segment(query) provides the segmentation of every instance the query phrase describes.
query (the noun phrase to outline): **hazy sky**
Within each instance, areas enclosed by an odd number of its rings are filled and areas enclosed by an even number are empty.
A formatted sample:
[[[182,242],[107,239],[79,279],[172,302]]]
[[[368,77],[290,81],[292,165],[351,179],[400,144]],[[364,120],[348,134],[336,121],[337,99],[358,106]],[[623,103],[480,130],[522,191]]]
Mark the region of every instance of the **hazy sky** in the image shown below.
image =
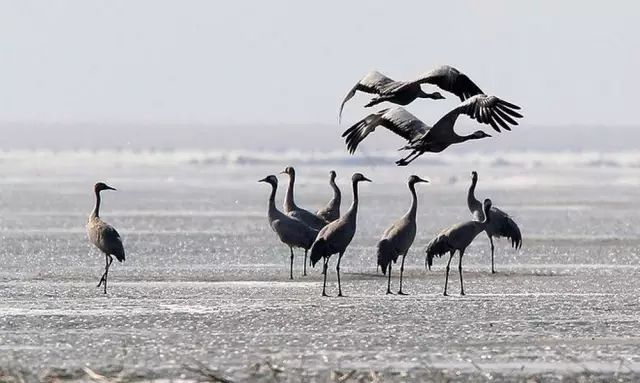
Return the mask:
[[[335,123],[339,102],[352,85],[370,69],[377,69],[396,79],[407,79],[444,62],[462,69],[486,91],[524,106],[527,125],[609,124],[637,125],[640,58],[640,5],[634,1],[401,1],[234,1],[86,0],[32,1],[0,1],[0,122],[91,122],[245,124],[310,123]],[[451,95],[446,101],[414,103],[409,109],[430,124],[457,103]],[[365,96],[355,98],[346,108],[344,120],[351,121],[364,114]]]

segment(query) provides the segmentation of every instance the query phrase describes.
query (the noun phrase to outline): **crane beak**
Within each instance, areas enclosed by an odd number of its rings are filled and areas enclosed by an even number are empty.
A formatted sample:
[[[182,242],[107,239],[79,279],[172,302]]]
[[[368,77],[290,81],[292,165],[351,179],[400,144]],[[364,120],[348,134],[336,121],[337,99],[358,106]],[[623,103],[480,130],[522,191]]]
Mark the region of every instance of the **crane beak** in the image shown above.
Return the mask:
[[[429,183],[429,181],[425,179],[423,179],[419,177],[418,178],[418,182],[427,183]]]
[[[258,182],[267,182],[267,178],[266,177],[264,178],[257,181]]]
[[[287,172],[283,170],[284,171],[282,171],[278,174],[289,174]]]
[[[105,190],[110,190],[117,191],[117,189],[109,186],[107,185],[105,188]]]
[[[363,181],[369,182],[373,182],[371,180],[365,177],[363,177]]]

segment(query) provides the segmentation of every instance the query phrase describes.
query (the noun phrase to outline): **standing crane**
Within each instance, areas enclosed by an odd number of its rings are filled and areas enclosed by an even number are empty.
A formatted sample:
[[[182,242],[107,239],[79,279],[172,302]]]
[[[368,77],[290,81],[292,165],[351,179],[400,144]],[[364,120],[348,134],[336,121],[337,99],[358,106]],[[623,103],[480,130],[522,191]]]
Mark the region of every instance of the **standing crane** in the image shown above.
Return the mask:
[[[107,294],[107,286],[108,272],[114,257],[120,262],[125,261],[125,252],[120,235],[115,229],[100,218],[101,191],[106,190],[117,190],[109,186],[102,182],[99,182],[94,185],[94,191],[96,199],[95,206],[88,219],[86,228],[89,240],[95,246],[105,255],[105,270],[97,286],[97,287],[104,286],[104,294]]]
[[[336,221],[340,216],[341,192],[337,185],[335,181],[336,177],[336,172],[333,170],[331,170],[329,183],[333,190],[333,195],[332,199],[328,202],[326,206],[316,212],[316,215],[322,218],[328,222]]]
[[[490,211],[491,219],[485,230],[490,242],[491,254],[491,270],[492,274],[496,273],[494,265],[494,246],[493,237],[499,238],[505,237],[511,240],[511,246],[515,249],[521,248],[522,242],[522,237],[520,229],[513,219],[505,212],[493,206]],[[471,184],[468,191],[467,204],[470,211],[477,221],[484,221],[484,215],[482,203],[475,198],[475,190],[478,179],[477,171],[473,171]]]
[[[481,139],[491,136],[483,131],[479,130],[469,135],[462,136],[455,133],[454,126],[459,116],[465,114],[483,124],[490,124],[496,132],[501,132],[500,127],[507,130],[511,130],[509,124],[518,125],[514,118],[522,118],[517,111],[520,107],[493,96],[481,94],[469,98],[445,115],[432,127],[426,124],[401,107],[388,108],[369,115],[343,132],[348,151],[353,154],[360,143],[379,126],[383,127],[404,138],[408,143],[399,150],[412,150],[408,156],[395,162],[399,166],[405,166],[426,152],[440,153],[451,145],[465,142],[469,140]]]
[[[319,232],[311,248],[310,258],[313,266],[323,258],[323,272],[324,276],[322,296],[327,296],[326,291],[327,270],[330,257],[334,254],[339,254],[336,268],[339,292],[338,296],[343,296],[341,288],[340,277],[340,263],[346,249],[355,235],[356,229],[356,222],[358,206],[358,183],[363,181],[372,182],[359,172],[352,175],[353,202],[347,212],[337,220],[330,223]]]
[[[412,197],[412,201],[409,210],[400,218],[393,223],[390,227],[386,229],[377,245],[377,261],[382,270],[383,274],[388,271],[388,279],[387,294],[392,294],[390,286],[391,276],[391,262],[396,263],[399,256],[402,255],[402,260],[400,270],[400,281],[398,295],[408,295],[402,291],[402,282],[405,258],[415,238],[417,227],[416,223],[417,201],[417,196],[415,188],[415,183],[428,183],[428,181],[416,175],[411,175],[408,180],[408,186]]]
[[[290,249],[290,279],[293,279],[293,268],[294,254],[293,247],[302,248],[305,250],[304,269],[303,275],[306,275],[307,253],[313,243],[318,231],[308,226],[303,222],[287,215],[278,210],[275,205],[275,198],[278,182],[277,177],[272,174],[258,181],[270,184],[272,188],[268,203],[268,218],[270,226],[282,242],[286,244]]]
[[[450,256],[446,267],[444,295],[447,296],[447,288],[450,265],[452,259],[455,252],[459,251],[459,264],[458,266],[460,278],[461,295],[465,295],[464,289],[462,269],[462,261],[466,248],[471,244],[478,234],[485,230],[491,219],[489,212],[492,204],[490,199],[484,199],[483,208],[485,214],[485,218],[482,222],[476,221],[470,221],[454,225],[446,229],[437,235],[426,247],[426,254],[425,264],[430,269],[432,265],[434,256],[440,257],[448,252]]]
[[[295,172],[294,168],[289,166],[284,169],[280,174],[287,174],[289,177],[289,181],[285,196],[283,207],[285,213],[292,217],[297,219],[314,229],[319,230],[325,226],[328,222],[319,216],[299,207],[295,204],[294,197]]]

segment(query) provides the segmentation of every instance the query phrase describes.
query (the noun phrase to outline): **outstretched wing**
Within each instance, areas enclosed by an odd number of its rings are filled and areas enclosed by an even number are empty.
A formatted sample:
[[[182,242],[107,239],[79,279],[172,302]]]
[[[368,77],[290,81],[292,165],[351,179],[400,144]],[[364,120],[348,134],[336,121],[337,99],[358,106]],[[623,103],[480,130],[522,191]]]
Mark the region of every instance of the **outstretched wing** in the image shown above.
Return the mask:
[[[492,207],[491,211],[491,215],[492,222],[490,223],[493,227],[493,234],[497,237],[504,237],[510,239],[512,247],[516,249],[521,248],[522,242],[522,237],[520,229],[513,219],[506,213],[499,209]]]
[[[403,108],[399,107],[395,107],[390,109],[384,109],[376,113],[369,115],[352,126],[343,133],[341,137],[346,137],[345,140],[349,153],[354,153],[359,143],[365,139],[378,126],[382,126],[402,137],[410,142],[425,134],[431,128]]]
[[[342,102],[339,111],[339,120],[340,122],[343,109],[347,101],[354,97],[357,91],[374,94],[379,94],[391,85],[396,83],[395,81],[376,71],[371,71],[360,80],[348,93]]]
[[[456,120],[459,115],[464,114],[481,123],[491,125],[496,132],[501,132],[500,127],[506,130],[511,130],[510,124],[515,126],[519,123],[514,119],[524,117],[515,110],[520,110],[520,107],[498,98],[499,97],[480,94],[472,97],[463,102],[439,120],[434,126],[429,133],[430,135],[439,134],[451,135]]]
[[[463,73],[452,67],[447,65],[444,65],[437,68],[420,76],[408,84],[420,84],[427,83],[435,85],[441,89],[454,94],[459,97],[461,101],[463,101],[475,95],[482,94],[484,93],[478,86]]]

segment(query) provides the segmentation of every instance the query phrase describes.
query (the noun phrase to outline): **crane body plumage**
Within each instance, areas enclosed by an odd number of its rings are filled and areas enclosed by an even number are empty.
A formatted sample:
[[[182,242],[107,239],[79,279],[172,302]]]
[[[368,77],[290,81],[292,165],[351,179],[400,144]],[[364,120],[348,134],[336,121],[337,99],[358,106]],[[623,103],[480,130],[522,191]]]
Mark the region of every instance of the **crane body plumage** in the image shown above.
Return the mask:
[[[293,167],[288,167],[281,173],[289,175],[289,181],[284,200],[283,206],[284,212],[288,215],[301,221],[315,230],[319,230],[327,225],[327,221],[321,217],[297,206],[294,199],[295,171]]]
[[[523,117],[517,111],[520,107],[495,97],[481,94],[470,97],[446,114],[431,127],[401,107],[385,109],[369,115],[343,132],[348,151],[353,154],[360,143],[379,126],[386,128],[407,141],[407,144],[400,149],[412,151],[408,156],[395,162],[400,166],[405,166],[426,152],[438,153],[443,151],[453,144],[457,144],[472,140],[492,137],[480,129],[469,135],[460,135],[455,132],[454,127],[459,116],[465,114],[481,123],[490,125],[496,132],[501,132],[500,128],[511,130],[510,125],[519,125],[515,119]]]
[[[392,294],[390,287],[391,273],[391,262],[396,263],[400,255],[402,256],[400,272],[400,285],[398,295],[406,295],[402,290],[402,280],[404,268],[404,261],[409,250],[414,241],[417,230],[416,218],[417,210],[417,195],[415,189],[415,184],[421,182],[429,182],[415,175],[409,176],[408,185],[412,197],[412,201],[409,210],[400,218],[384,231],[381,239],[377,245],[377,261],[384,275],[388,271],[388,279],[387,294]]]
[[[320,230],[311,248],[310,259],[313,266],[322,259],[324,260],[323,265],[323,273],[324,275],[322,296],[327,296],[326,291],[326,284],[328,263],[330,258],[333,254],[339,254],[339,256],[336,267],[339,291],[338,296],[342,296],[340,277],[340,265],[341,259],[354,236],[356,231],[358,205],[359,201],[358,194],[358,183],[363,181],[372,182],[360,173],[355,173],[352,177],[353,201],[346,213],[337,220],[330,223]]]
[[[448,279],[451,261],[455,252],[459,251],[459,263],[458,267],[459,271],[461,288],[461,295],[465,295],[464,289],[462,269],[462,259],[466,249],[480,233],[484,231],[490,222],[490,216],[486,213],[484,221],[468,221],[454,225],[440,232],[426,247],[426,254],[425,264],[430,269],[432,265],[434,256],[440,257],[445,254],[449,253],[449,259],[446,267],[444,295],[448,295],[447,292]],[[485,199],[483,206],[483,210],[487,213],[491,208],[491,200]]]
[[[101,182],[94,184],[94,191],[96,199],[95,207],[89,216],[86,227],[88,237],[91,243],[103,253],[105,254],[105,270],[99,282],[98,287],[104,285],[104,294],[107,294],[107,286],[108,272],[114,257],[120,262],[125,261],[125,252],[121,237],[117,230],[105,222],[100,217],[101,191],[106,190],[117,190]]]
[[[505,212],[493,206],[490,211],[490,222],[486,227],[485,231],[490,241],[491,253],[491,271],[495,274],[494,257],[495,247],[493,241],[493,237],[498,238],[503,237],[508,238],[511,242],[511,246],[515,249],[521,248],[522,244],[522,235],[520,229],[514,220]],[[467,205],[475,220],[483,222],[485,215],[482,208],[482,204],[475,196],[475,190],[478,179],[478,174],[474,171],[472,174],[472,180],[468,191],[467,200]]]
[[[306,275],[306,261],[308,252],[318,232],[318,231],[310,227],[303,222],[287,215],[278,210],[275,205],[275,197],[278,183],[277,177],[270,175],[257,182],[266,182],[272,186],[272,190],[268,202],[268,218],[269,224],[280,240],[290,248],[290,279],[293,279],[293,263],[294,257],[293,248],[302,248],[305,252],[303,275]]]
[[[332,199],[328,202],[326,206],[316,212],[316,215],[328,222],[332,222],[336,220],[340,217],[341,193],[340,189],[335,182],[336,176],[336,172],[332,170],[330,173],[330,185],[333,190],[333,195]]]

